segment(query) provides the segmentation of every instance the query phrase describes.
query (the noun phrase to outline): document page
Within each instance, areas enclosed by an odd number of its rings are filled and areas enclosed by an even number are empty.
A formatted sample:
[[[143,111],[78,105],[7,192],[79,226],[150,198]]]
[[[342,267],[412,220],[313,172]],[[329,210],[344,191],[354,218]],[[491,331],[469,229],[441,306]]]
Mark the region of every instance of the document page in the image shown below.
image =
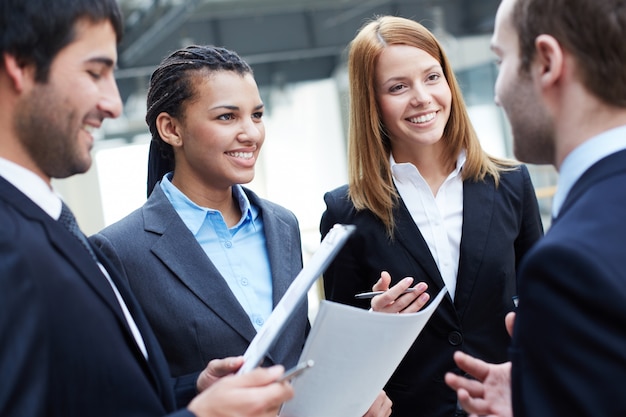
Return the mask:
[[[379,313],[324,300],[322,301],[299,361],[314,360],[314,366],[292,381],[295,393],[293,399],[283,405],[279,417],[361,417],[370,407],[428,321],[446,293],[445,287],[426,308],[416,313],[402,314]]]
[[[355,230],[355,226],[336,224],[324,238],[315,252],[287,290],[251,343],[244,354],[244,364],[237,373],[245,373],[257,367],[262,361],[266,353],[277,340],[281,331],[287,323],[293,312],[304,299],[314,282],[319,278],[345,242],[350,234]]]

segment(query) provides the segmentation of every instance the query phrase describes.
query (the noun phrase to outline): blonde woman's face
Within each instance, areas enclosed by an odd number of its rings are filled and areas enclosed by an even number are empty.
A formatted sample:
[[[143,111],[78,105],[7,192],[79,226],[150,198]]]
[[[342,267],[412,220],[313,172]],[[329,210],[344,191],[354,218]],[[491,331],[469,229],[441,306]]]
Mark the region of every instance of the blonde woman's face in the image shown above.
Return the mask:
[[[416,147],[431,146],[438,143],[442,136],[449,118],[452,99],[452,94],[440,63],[433,57],[422,49],[406,45],[392,45],[385,48],[379,57],[376,66],[376,98],[380,108],[382,121],[389,136],[394,155],[404,151],[413,152]]]

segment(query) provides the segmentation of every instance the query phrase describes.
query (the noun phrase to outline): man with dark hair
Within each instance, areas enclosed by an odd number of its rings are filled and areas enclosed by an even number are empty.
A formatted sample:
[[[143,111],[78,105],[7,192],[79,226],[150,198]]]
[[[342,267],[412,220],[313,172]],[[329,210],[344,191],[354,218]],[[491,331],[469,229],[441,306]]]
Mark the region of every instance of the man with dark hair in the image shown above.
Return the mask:
[[[210,363],[198,380],[197,389],[202,392],[192,400],[187,409],[176,412],[176,403],[168,368],[156,339],[135,299],[112,265],[84,238],[70,212],[51,186],[51,178],[63,178],[86,171],[91,165],[92,131],[100,127],[104,119],[118,117],[122,104],[113,73],[117,58],[116,48],[122,34],[122,21],[116,0],[3,0],[0,4],[0,227],[0,412],[3,417],[58,416],[156,416],[168,414],[207,416],[276,416],[279,406],[294,394],[288,383],[275,383],[282,373],[282,366],[255,370],[244,375],[218,378],[241,365],[241,358]]]
[[[524,162],[553,164],[560,173],[558,188],[553,203],[553,223],[545,237],[527,254],[520,267],[519,305],[516,315],[507,318],[513,337],[509,364],[489,364],[459,352],[454,355],[458,365],[477,379],[471,380],[447,373],[446,381],[455,390],[463,407],[471,413],[494,416],[626,416],[626,399],[622,383],[626,378],[626,190],[626,45],[626,3],[622,0],[503,0],[497,14],[492,46],[501,64],[496,86],[496,100],[506,111],[512,127],[515,155]]]

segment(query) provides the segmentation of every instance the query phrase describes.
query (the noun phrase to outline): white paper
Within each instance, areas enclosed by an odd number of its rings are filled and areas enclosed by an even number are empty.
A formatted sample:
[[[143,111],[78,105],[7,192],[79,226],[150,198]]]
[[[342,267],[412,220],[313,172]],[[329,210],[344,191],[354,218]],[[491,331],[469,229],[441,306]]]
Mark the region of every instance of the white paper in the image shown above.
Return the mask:
[[[238,373],[245,373],[257,367],[262,361],[266,353],[277,340],[281,331],[287,323],[293,312],[304,299],[311,287],[322,274],[350,235],[356,228],[352,225],[342,225],[336,224],[324,238],[318,248],[302,270],[296,277],[244,353],[244,363]]]
[[[402,314],[379,313],[328,301],[322,301],[314,323],[300,358],[300,362],[314,360],[314,366],[292,381],[295,393],[294,399],[285,403],[280,413],[280,417],[362,417],[372,404],[428,321],[446,293],[445,287],[426,308],[416,313]]]

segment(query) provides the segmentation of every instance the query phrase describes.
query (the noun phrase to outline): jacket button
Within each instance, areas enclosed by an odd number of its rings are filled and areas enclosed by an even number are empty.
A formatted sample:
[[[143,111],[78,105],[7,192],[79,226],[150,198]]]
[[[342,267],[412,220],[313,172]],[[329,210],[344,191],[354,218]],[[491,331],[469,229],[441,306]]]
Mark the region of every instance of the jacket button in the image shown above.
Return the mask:
[[[448,342],[453,346],[457,346],[461,344],[463,340],[463,338],[460,332],[456,331],[453,331],[449,333],[448,338]]]

